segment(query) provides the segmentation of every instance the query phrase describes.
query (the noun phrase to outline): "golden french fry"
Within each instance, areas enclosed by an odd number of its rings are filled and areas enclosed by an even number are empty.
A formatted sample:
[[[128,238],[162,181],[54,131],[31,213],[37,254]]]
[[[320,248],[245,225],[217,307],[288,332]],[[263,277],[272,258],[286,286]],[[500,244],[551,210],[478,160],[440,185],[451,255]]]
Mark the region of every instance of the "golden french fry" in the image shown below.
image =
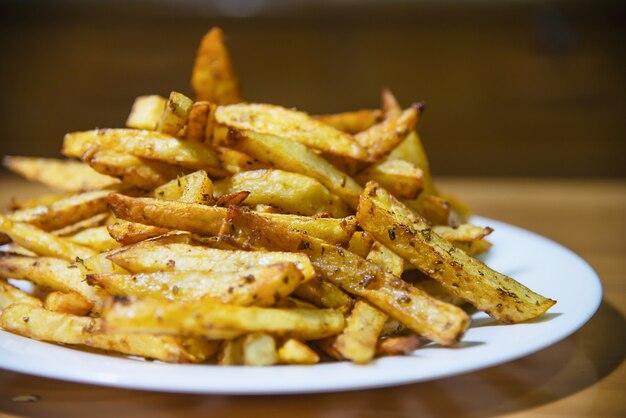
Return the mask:
[[[250,170],[256,170],[269,168],[270,164],[263,163],[256,159],[240,151],[234,149],[222,147],[216,147],[217,154],[223,169],[232,174],[234,174]]]
[[[181,304],[160,300],[144,298],[136,300],[116,300],[102,313],[108,330],[115,331],[203,336],[210,338],[220,333],[225,334],[220,337],[230,339],[238,334],[261,332],[279,336],[289,336],[306,340],[322,338],[339,333],[344,328],[344,317],[340,311],[331,309],[282,309],[259,307],[244,307],[203,302]],[[231,334],[230,338],[223,336]]]
[[[453,241],[452,242],[454,246],[464,251],[471,256],[476,256],[486,252],[491,248],[492,244],[488,241],[484,239],[480,239],[478,240],[469,242]]]
[[[68,344],[84,345],[109,351],[115,351],[125,354],[146,357],[168,362],[178,362],[193,363],[203,361],[215,353],[218,346],[214,343],[197,339],[189,339],[167,336],[144,335],[138,334],[111,334],[101,332],[102,324],[100,319],[88,317],[84,317],[51,311],[30,305],[20,304],[15,304],[4,310],[0,317],[0,327],[6,330],[20,335],[39,340]]]
[[[171,230],[164,228],[160,228],[153,226],[140,224],[135,222],[119,221],[118,223],[107,226],[107,231],[114,240],[123,245],[129,245],[151,238],[168,233]]]
[[[65,135],[62,152],[65,156],[81,157],[92,145],[152,160],[155,160],[193,170],[203,169],[212,175],[222,178],[226,173],[221,168],[215,150],[208,145],[195,142],[181,140],[169,135],[152,131],[128,129],[101,129],[88,131],[70,133]]]
[[[85,280],[81,270],[75,265],[63,260],[49,257],[30,257],[5,253],[0,253],[0,277],[28,280],[38,285],[67,293],[74,292],[80,295],[89,302],[93,304],[93,310],[99,312],[102,308],[108,294],[100,289],[89,285]]]
[[[172,90],[166,104],[160,119],[157,124],[156,131],[171,135],[177,137],[183,137],[191,109],[193,104],[193,100],[178,92]]]
[[[227,49],[224,43],[222,30],[218,27],[214,27],[204,36],[198,49],[193,68],[191,80],[191,84],[194,91],[196,101],[210,101],[219,104],[224,104],[237,103],[242,101],[240,95],[238,81]]]
[[[226,194],[217,197],[216,202],[216,206],[226,207],[231,206],[238,206],[242,205],[249,195],[251,193],[247,191],[240,191],[237,192]]]
[[[155,130],[160,119],[167,104],[168,99],[165,98],[158,95],[148,95],[144,96],[138,96],[134,102],[130,113],[126,121],[126,127],[130,128],[139,129]]]
[[[419,337],[413,333],[405,335],[385,337],[379,340],[376,350],[376,355],[380,356],[395,355],[406,355],[416,350],[421,344]]]
[[[43,205],[48,206],[53,203],[64,198],[68,197],[68,194],[65,193],[61,194],[46,194],[30,198],[26,198],[22,199],[20,198],[12,197],[10,203],[9,201],[8,209],[12,211],[31,208]]]
[[[452,242],[474,242],[482,239],[494,231],[492,227],[482,227],[470,224],[463,224],[455,227],[451,227],[442,225],[437,225],[433,226],[432,230],[441,237]]]
[[[223,345],[218,355],[217,365],[226,366],[243,365],[243,337],[238,337],[228,340],[224,341]]]
[[[379,160],[399,144],[415,129],[419,116],[418,110],[414,107],[411,107],[406,110],[396,117],[390,117],[366,130],[354,135],[354,139],[367,151],[369,161],[374,162]]]
[[[313,215],[323,212],[330,212],[335,217],[343,217],[349,214],[346,205],[337,197],[329,192],[327,188],[318,181],[305,175],[274,169],[246,171],[215,182],[215,191],[218,196],[234,192],[249,191],[249,196],[242,202],[250,206],[259,204],[266,204],[277,208],[285,213],[292,213],[302,215]]]
[[[333,308],[345,310],[349,309],[353,304],[353,299],[338,287],[332,283],[319,279],[313,279],[298,286],[293,293],[293,294],[321,308]]]
[[[189,141],[204,142],[208,144],[212,144],[212,137],[214,126],[214,116],[217,104],[206,101],[199,101],[194,103],[191,107],[188,117],[185,135]]]
[[[409,261],[425,274],[437,280],[452,294],[466,300],[505,324],[519,322],[539,316],[552,306],[555,302],[536,293],[511,278],[492,270],[480,261],[455,248],[451,243],[437,235],[425,220],[405,206],[374,182],[369,182],[362,196],[357,215],[361,226],[378,240]]]
[[[0,310],[3,310],[13,304],[25,304],[38,306],[42,306],[42,301],[30,295],[16,287],[12,285],[6,281],[0,279]]]
[[[432,340],[448,346],[458,341],[468,327],[470,320],[467,314],[457,307],[444,303],[433,298],[370,262],[340,247],[328,244],[317,238],[293,231],[269,219],[265,219],[256,214],[233,207],[228,210],[228,223],[223,230],[222,238],[248,248],[263,248],[285,251],[299,251],[309,256],[319,275],[350,293],[363,298],[389,315],[399,320],[410,329]]]
[[[388,273],[400,277],[404,270],[404,259],[382,244],[378,241],[374,241],[372,245],[371,249],[367,255],[366,259],[372,262],[380,267]]]
[[[387,315],[363,300],[358,300],[355,305],[346,321],[346,326],[342,332],[336,338],[334,342],[334,348],[340,354],[342,358],[350,360],[356,363],[367,363],[371,361],[376,353],[376,349],[379,336],[387,318]]]
[[[334,114],[322,115],[314,116],[315,119],[321,122],[331,126],[340,131],[350,134],[355,134],[368,129],[372,126],[381,121],[382,117],[381,111],[376,109],[365,109],[363,110],[353,111]]]
[[[103,212],[88,218],[84,219],[73,224],[68,225],[59,229],[52,231],[54,235],[62,237],[66,237],[71,236],[91,228],[95,228],[100,226],[104,226],[103,224],[110,222],[111,216],[110,212]]]
[[[356,209],[362,188],[356,181],[336,168],[322,157],[318,155],[304,145],[276,136],[248,131],[242,131],[230,129],[227,138],[228,144],[258,159],[272,164],[280,169],[306,175],[316,179],[348,204],[351,208]]]
[[[278,361],[278,356],[276,348],[276,342],[273,336],[262,333],[253,333],[242,337],[243,364],[250,366],[268,366],[276,364]]]
[[[109,293],[116,296],[147,296],[180,302],[191,302],[207,299],[219,300],[225,303],[241,306],[271,306],[281,299],[287,297],[303,280],[303,276],[299,269],[292,263],[283,263],[254,267],[243,270],[226,272],[184,271],[164,271],[131,275],[117,274],[90,274],[86,276],[89,284],[101,286]]]
[[[232,105],[218,107],[215,113],[215,119],[216,123],[231,129],[236,129],[240,131],[252,131],[257,133],[280,137],[303,144],[308,147],[335,155],[345,156],[359,160],[367,160],[367,152],[349,135],[314,119],[305,113],[269,104],[257,104],[241,103]]]
[[[17,156],[4,156],[3,163],[5,167],[31,181],[39,182],[57,190],[68,192],[79,192],[98,189],[114,185],[120,182],[119,180],[99,173],[95,171],[87,165],[77,161],[46,158],[25,157]]]
[[[89,302],[81,295],[75,292],[66,292],[54,291],[47,294],[44,302],[44,306],[47,310],[81,316],[88,314],[93,307],[93,303]]]
[[[400,198],[411,199],[415,199],[421,193],[423,186],[423,171],[407,161],[394,159],[384,159],[364,170],[354,177],[356,181],[363,185],[372,180],[377,182],[387,189],[396,196]]]
[[[91,248],[97,251],[105,251],[120,247],[120,244],[116,240],[112,238],[108,231],[108,226],[100,226],[98,227],[88,228],[71,235],[65,236],[66,239],[76,244]]]
[[[381,105],[382,113],[386,119],[391,118],[398,117],[402,112],[402,108],[395,96],[389,88],[383,88],[381,92]]]
[[[278,356],[278,362],[284,364],[314,364],[318,363],[320,359],[318,354],[303,342],[297,339],[289,338],[280,346],[277,352]]]
[[[439,282],[437,280],[426,277],[425,277],[412,283],[415,287],[419,288],[435,298],[442,301],[458,306],[462,306],[466,304],[465,300],[452,294]]]

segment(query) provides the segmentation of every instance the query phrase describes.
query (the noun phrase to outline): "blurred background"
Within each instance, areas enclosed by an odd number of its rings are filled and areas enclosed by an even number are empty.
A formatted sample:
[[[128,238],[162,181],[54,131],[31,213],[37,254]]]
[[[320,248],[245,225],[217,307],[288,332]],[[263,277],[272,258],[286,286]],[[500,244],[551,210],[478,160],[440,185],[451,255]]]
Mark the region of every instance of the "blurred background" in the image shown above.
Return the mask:
[[[324,1],[290,0],[74,1],[1,1],[0,81],[4,98],[0,103],[1,154],[58,156],[64,132],[102,127],[122,127],[135,96],[156,93],[166,96],[171,89],[189,93],[189,77],[198,41],[212,25],[223,27],[247,101],[274,103],[315,113],[325,113],[377,107],[382,86],[390,87],[404,105],[423,100],[428,104],[419,128],[436,175],[472,176],[626,177],[626,1],[368,1],[342,0]]]

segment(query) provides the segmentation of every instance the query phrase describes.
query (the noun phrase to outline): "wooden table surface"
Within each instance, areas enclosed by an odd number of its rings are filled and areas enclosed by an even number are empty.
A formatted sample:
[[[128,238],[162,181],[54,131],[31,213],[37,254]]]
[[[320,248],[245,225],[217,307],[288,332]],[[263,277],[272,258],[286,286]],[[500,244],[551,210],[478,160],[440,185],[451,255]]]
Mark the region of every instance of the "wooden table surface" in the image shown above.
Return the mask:
[[[517,361],[476,372],[435,381],[383,389],[327,394],[280,396],[213,396],[169,394],[99,387],[28,376],[0,370],[0,416],[11,417],[153,417],[240,417],[249,416],[288,417],[487,417],[626,417],[626,329],[624,317],[626,313],[626,266],[626,180],[553,180],[469,179],[445,178],[440,181],[442,188],[468,201],[477,213],[521,226],[564,244],[586,259],[597,271],[604,285],[604,299],[596,315],[577,333],[547,349]],[[41,189],[17,180],[0,180],[0,204],[4,205],[12,195],[26,196],[38,193]],[[18,402],[23,395],[36,395],[36,402]]]

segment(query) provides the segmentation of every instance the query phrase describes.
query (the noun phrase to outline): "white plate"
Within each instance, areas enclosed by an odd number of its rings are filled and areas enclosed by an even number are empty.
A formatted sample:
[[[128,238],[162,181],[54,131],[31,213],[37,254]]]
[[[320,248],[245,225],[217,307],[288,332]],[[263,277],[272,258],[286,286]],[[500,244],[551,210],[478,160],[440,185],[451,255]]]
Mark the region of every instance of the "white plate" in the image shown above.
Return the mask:
[[[321,364],[313,366],[236,367],[223,367],[204,365],[173,365],[90,353],[32,340],[0,331],[0,367],[24,373],[72,381],[127,388],[174,392],[218,394],[270,394],[327,392],[389,386],[436,379],[471,371],[507,362],[540,350],[570,335],[590,319],[600,304],[602,291],[598,277],[588,264],[569,250],[543,237],[516,227],[489,219],[476,217],[472,222],[495,227],[495,231],[490,238],[495,245],[483,259],[493,268],[511,276],[538,292],[559,302],[543,317],[527,323],[506,326],[500,325],[482,313],[474,313],[472,326],[459,346],[455,348],[444,348],[433,345],[418,349],[413,355],[382,358],[366,366],[353,365],[346,362]]]

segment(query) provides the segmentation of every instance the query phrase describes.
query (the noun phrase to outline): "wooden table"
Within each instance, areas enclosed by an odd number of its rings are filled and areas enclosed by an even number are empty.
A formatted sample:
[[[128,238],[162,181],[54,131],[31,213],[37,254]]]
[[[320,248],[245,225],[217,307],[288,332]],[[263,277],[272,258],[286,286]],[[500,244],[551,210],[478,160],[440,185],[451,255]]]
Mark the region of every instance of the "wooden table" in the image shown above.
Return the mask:
[[[541,352],[513,362],[473,373],[435,381],[384,389],[311,395],[273,396],[216,396],[182,395],[125,390],[70,383],[0,371],[0,415],[8,417],[137,417],[141,416],[226,417],[262,416],[273,417],[491,417],[626,417],[626,321],[626,262],[626,181],[471,179],[448,178],[441,181],[442,188],[468,201],[478,213],[527,228],[564,244],[582,256],[596,269],[604,285],[604,300],[596,316],[573,336]],[[27,196],[42,190],[19,181],[0,180],[0,204],[4,204],[13,195]],[[36,395],[39,401],[26,403],[14,400],[23,395]]]

